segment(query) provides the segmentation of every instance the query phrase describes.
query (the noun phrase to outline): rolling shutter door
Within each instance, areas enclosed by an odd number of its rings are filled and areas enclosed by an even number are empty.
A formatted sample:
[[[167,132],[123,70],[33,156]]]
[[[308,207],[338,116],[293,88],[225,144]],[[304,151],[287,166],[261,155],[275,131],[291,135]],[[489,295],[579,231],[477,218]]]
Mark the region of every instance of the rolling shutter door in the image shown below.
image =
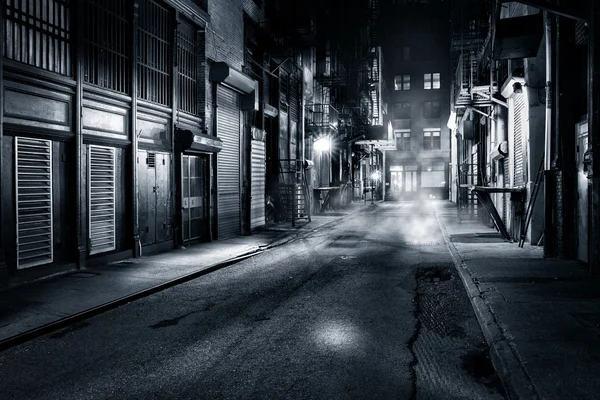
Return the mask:
[[[252,140],[252,145],[251,154],[252,154],[251,167],[251,230],[265,225],[265,192],[266,188],[265,184],[266,174],[266,159],[265,142],[258,140]]]
[[[217,91],[218,113],[217,121],[218,127],[217,136],[223,140],[223,149],[218,153],[217,160],[218,219],[218,238],[223,239],[241,234],[241,226],[240,165],[240,109],[238,95],[231,90],[219,85]]]
[[[523,93],[516,93],[514,99],[514,127],[513,132],[514,136],[514,148],[513,152],[514,160],[514,186],[524,186],[524,179],[523,175],[524,171],[523,166],[523,139],[524,111],[525,101]]]
[[[16,163],[16,214],[17,236],[17,268],[22,269],[53,262],[53,210],[52,165],[52,141],[45,140],[16,137],[15,143]]]
[[[89,146],[89,160],[88,165],[89,187],[89,244],[90,254],[95,254],[108,251],[115,250],[116,246],[115,229],[115,151],[111,148],[99,146]]]

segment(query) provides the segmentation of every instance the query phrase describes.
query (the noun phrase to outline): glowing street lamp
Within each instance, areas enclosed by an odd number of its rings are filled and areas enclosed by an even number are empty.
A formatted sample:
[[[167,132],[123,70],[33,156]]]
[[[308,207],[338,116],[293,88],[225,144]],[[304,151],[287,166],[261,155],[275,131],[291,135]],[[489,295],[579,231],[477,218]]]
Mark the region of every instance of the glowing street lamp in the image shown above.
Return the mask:
[[[371,179],[374,181],[379,181],[381,179],[381,175],[380,171],[376,170],[378,171],[374,171],[371,175]]]
[[[314,142],[314,149],[319,152],[326,152],[330,150],[330,141],[328,137],[322,137]]]

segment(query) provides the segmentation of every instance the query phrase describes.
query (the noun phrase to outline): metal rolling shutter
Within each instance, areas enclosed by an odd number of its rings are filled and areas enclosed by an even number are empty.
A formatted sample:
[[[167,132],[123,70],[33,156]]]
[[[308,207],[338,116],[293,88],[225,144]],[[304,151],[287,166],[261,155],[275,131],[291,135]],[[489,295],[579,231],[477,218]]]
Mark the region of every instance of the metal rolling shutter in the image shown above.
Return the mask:
[[[252,147],[251,151],[252,155],[251,166],[251,230],[265,225],[265,193],[266,187],[265,183],[266,177],[266,159],[265,142],[258,140],[252,140]]]
[[[524,185],[523,168],[523,126],[526,121],[523,121],[524,115],[523,111],[525,104],[524,95],[517,93],[514,98],[514,127],[513,132],[514,136],[514,149],[513,153],[514,161],[514,186],[520,186]]]
[[[509,164],[509,158],[508,156],[503,159],[504,173],[503,180],[504,178],[504,187],[506,188],[510,187]],[[508,218],[509,194],[504,192],[503,197],[503,220],[505,224],[508,224]]]
[[[223,149],[218,153],[217,160],[218,219],[218,238],[223,239],[241,234],[241,220],[240,157],[240,109],[238,95],[230,89],[218,86],[217,95],[218,108],[217,129],[217,136],[223,140]]]
[[[95,146],[89,146],[89,160],[88,165],[89,187],[88,199],[89,209],[89,242],[90,254],[95,254],[116,249],[115,226],[115,152],[113,148]]]
[[[16,216],[17,238],[17,268],[22,269],[53,262],[53,208],[52,175],[52,141],[45,140],[16,137],[15,143],[16,165]]]

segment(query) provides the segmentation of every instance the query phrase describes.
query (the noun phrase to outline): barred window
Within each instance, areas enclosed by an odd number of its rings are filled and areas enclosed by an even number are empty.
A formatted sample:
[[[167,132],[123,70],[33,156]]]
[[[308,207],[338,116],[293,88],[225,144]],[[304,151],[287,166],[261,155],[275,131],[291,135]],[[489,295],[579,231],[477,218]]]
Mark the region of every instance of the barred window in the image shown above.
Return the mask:
[[[126,94],[130,94],[130,58],[128,57],[130,45],[130,28],[131,2],[124,0],[85,0],[85,7],[84,40],[85,41],[84,80],[88,83]]]
[[[70,40],[70,0],[5,0],[4,15],[5,21],[3,34],[5,43],[4,57],[52,72],[67,76],[72,76]]]
[[[177,49],[178,81],[178,100],[177,105],[180,110],[196,115],[198,114],[198,101],[197,72],[198,64],[197,60],[198,56],[197,49],[197,32],[195,28],[181,21],[178,31]]]
[[[151,0],[140,0],[139,5],[139,19],[137,44],[138,48],[137,73],[137,94],[139,98],[167,106],[171,106],[171,69],[172,65],[171,58],[171,13],[164,7]]]

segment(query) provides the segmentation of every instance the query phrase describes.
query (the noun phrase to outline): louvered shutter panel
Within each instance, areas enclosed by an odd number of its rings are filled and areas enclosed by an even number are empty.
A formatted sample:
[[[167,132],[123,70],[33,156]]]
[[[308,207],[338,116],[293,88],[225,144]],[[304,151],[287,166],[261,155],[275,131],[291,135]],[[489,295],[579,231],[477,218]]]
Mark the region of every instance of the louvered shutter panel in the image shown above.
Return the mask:
[[[16,168],[16,197],[17,255],[17,268],[22,269],[53,262],[53,234],[52,179],[52,154],[51,141],[46,140],[15,137]]]
[[[89,146],[89,160],[88,164],[89,188],[89,250],[90,254],[95,254],[108,251],[115,250],[116,246],[115,229],[115,153],[113,148],[98,146]]]
[[[525,121],[524,120],[524,115],[525,99],[524,95],[519,93],[520,94],[515,94],[514,103],[514,150],[513,154],[514,158],[514,186],[523,186],[525,182],[524,178],[523,135]]]

